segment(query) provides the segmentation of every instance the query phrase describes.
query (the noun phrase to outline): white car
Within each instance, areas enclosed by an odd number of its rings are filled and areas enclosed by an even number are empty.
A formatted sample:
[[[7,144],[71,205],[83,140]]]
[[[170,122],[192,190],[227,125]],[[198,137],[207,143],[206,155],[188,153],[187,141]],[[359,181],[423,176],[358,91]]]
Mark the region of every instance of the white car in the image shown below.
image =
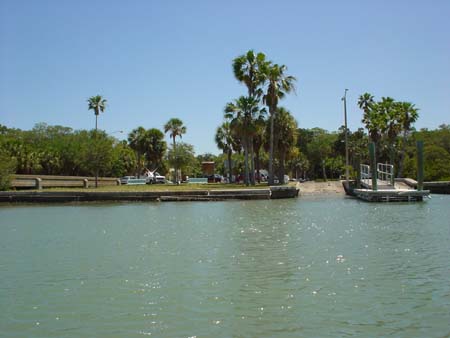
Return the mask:
[[[166,179],[165,176],[160,175],[158,172],[154,171],[153,172],[149,171],[147,173],[146,182],[147,184],[166,183]]]
[[[121,178],[120,179],[121,184],[128,184],[128,182],[130,179],[134,179],[137,177],[133,176],[125,176]]]

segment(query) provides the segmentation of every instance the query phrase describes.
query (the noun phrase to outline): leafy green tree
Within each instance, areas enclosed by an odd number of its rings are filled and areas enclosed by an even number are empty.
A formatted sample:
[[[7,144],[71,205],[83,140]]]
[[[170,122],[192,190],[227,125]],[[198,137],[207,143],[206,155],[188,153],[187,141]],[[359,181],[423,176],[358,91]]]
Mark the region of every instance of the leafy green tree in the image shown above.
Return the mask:
[[[192,145],[186,143],[180,142],[174,149],[173,147],[169,150],[168,157],[169,163],[175,168],[177,168],[182,171],[186,175],[191,175],[197,171],[198,163],[195,157],[195,153],[194,148]]]
[[[292,76],[285,74],[287,68],[283,65],[274,64],[267,68],[267,75],[268,87],[263,99],[264,103],[268,106],[270,115],[270,136],[269,159],[269,184],[274,184],[273,161],[273,157],[274,151],[273,147],[274,139],[274,118],[277,111],[278,103],[288,93],[295,89],[294,85],[296,78]]]
[[[83,171],[91,175],[95,174],[97,181],[98,175],[107,176],[110,172],[112,160],[113,139],[104,132],[89,131],[87,135],[85,146],[80,149],[81,157],[81,163]],[[96,188],[98,185],[98,180],[96,183]]]
[[[313,128],[314,136],[312,140],[308,145],[308,158],[312,163],[316,173],[318,168],[322,168],[322,176],[324,180],[327,180],[326,169],[326,160],[331,156],[332,152],[332,145],[335,141],[336,135],[328,134],[325,130],[318,128]]]
[[[15,158],[11,158],[4,150],[0,148],[0,191],[9,189],[10,186],[11,176],[15,172],[16,162]]]
[[[119,177],[131,174],[135,169],[137,164],[135,151],[129,147],[126,141],[117,143],[113,148],[112,157],[111,175],[115,177]]]

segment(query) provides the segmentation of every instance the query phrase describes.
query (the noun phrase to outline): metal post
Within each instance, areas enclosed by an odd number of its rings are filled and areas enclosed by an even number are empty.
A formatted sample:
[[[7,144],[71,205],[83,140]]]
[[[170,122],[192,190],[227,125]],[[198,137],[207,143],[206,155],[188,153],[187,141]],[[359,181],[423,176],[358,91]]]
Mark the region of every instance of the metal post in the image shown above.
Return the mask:
[[[424,172],[423,150],[423,141],[417,141],[417,188],[419,191],[423,190]]]
[[[375,143],[371,142],[370,144],[369,142],[369,152],[370,160],[371,172],[372,186],[372,190],[375,191],[377,190],[377,167],[376,162],[375,147]]]
[[[348,143],[348,137],[347,118],[346,98],[346,94],[348,90],[349,89],[345,89],[344,96],[342,99],[344,103],[344,108],[345,136],[345,154],[346,168],[345,172],[347,185],[348,185],[349,177],[349,162]]]

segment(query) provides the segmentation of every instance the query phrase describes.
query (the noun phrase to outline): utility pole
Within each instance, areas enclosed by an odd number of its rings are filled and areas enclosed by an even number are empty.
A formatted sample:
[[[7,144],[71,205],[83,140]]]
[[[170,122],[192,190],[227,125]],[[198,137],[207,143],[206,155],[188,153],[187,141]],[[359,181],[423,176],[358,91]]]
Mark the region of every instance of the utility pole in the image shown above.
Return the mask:
[[[345,132],[345,160],[346,170],[345,168],[346,182],[348,186],[349,182],[348,184],[349,179],[349,162],[348,143],[348,136],[347,119],[347,115],[346,98],[346,94],[348,90],[349,89],[345,89],[344,96],[342,99],[344,103],[344,112]]]

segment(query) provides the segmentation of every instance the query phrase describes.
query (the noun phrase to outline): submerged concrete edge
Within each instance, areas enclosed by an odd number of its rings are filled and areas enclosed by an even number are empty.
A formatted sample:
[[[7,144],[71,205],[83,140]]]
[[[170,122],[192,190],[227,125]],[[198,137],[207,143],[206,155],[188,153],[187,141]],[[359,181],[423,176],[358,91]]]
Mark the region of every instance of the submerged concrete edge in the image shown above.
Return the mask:
[[[123,201],[214,201],[235,199],[246,200],[276,199],[283,198],[293,198],[298,197],[299,191],[297,187],[278,187],[269,187],[266,189],[231,189],[215,190],[217,189],[206,190],[164,191],[130,192],[123,191],[117,192],[101,192],[91,191],[87,192],[77,191],[12,191],[0,192],[0,203],[54,203],[77,202]]]

